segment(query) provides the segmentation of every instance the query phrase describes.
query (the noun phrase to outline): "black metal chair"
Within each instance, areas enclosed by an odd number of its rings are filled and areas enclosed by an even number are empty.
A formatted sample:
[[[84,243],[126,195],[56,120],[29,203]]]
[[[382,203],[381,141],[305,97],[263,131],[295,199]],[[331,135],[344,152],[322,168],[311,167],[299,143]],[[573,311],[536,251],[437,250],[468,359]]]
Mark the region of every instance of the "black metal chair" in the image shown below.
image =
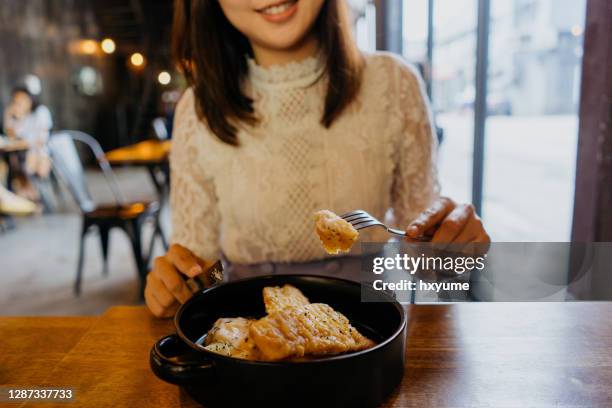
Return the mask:
[[[155,201],[127,202],[122,195],[116,178],[98,142],[91,136],[79,131],[60,131],[52,134],[48,143],[54,168],[62,181],[65,183],[80,209],[82,214],[82,224],[77,272],[74,288],[75,295],[80,295],[84,254],[84,240],[91,227],[96,227],[99,231],[104,264],[103,273],[108,275],[108,255],[109,233],[112,228],[117,227],[125,231],[130,240],[141,285],[141,295],[144,285],[151,254],[156,237],[160,238],[164,246],[168,246],[160,225],[159,215],[160,211],[159,203]],[[74,141],[82,143],[92,150],[98,164],[102,171],[114,197],[114,202],[109,204],[95,204],[87,187],[83,166]],[[152,221],[154,225],[154,230],[147,255],[143,255],[142,240],[142,228],[146,221]]]

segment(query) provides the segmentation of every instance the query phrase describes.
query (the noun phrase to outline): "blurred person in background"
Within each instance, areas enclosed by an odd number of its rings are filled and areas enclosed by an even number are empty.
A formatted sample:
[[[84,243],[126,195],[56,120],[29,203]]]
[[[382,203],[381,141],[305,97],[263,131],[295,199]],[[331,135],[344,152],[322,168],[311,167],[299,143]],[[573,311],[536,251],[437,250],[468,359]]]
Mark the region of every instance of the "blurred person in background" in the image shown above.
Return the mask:
[[[28,142],[29,148],[25,154],[14,158],[9,164],[14,173],[13,188],[18,194],[35,201],[39,199],[39,194],[31,182],[31,178],[47,179],[51,169],[51,162],[48,150],[46,145],[53,125],[51,113],[47,107],[39,103],[36,97],[25,87],[20,86],[13,89],[10,103],[5,109],[3,118],[4,132],[10,139],[21,139]]]

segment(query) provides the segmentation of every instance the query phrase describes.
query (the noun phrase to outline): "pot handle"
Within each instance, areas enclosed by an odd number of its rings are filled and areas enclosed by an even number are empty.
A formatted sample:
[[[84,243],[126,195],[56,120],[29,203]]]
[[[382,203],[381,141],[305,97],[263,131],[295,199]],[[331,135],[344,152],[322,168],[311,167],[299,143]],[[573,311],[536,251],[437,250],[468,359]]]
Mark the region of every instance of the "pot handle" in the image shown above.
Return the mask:
[[[151,349],[150,354],[150,365],[154,373],[161,379],[172,384],[183,385],[187,385],[204,382],[212,375],[213,363],[208,360],[197,355],[196,352],[183,342],[177,334],[172,334],[158,340]]]

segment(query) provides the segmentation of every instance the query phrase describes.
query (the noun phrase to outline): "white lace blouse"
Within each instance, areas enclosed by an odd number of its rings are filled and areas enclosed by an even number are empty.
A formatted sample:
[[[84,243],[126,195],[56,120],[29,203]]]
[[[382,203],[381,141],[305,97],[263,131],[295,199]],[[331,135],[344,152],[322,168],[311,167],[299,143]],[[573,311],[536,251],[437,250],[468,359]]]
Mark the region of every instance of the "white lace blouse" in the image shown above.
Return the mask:
[[[243,264],[266,262],[299,262],[321,259],[327,257],[314,231],[313,213],[321,208],[340,213],[362,208],[382,220],[391,208],[395,226],[404,227],[436,198],[438,191],[435,162],[436,143],[432,130],[430,112],[418,74],[397,57],[386,53],[367,54],[362,85],[357,98],[328,129],[320,125],[327,80],[321,58],[310,58],[298,63],[264,68],[249,59],[249,74],[244,89],[254,100],[254,108],[261,121],[255,126],[246,126],[238,132],[240,147],[224,144],[197,118],[192,90],[187,90],[177,106],[171,157],[171,204],[174,242],[181,244],[205,259],[218,258],[222,253],[231,262]]]

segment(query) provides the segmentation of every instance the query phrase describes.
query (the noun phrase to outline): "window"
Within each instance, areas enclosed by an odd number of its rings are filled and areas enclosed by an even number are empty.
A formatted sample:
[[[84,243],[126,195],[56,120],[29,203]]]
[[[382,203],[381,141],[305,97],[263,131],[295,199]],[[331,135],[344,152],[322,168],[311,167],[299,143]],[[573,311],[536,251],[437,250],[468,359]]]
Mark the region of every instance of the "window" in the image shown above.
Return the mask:
[[[403,39],[402,43],[403,47],[403,54],[406,59],[414,63],[428,64],[428,50],[427,46],[428,34],[428,0],[411,0],[403,8]]]
[[[523,1],[491,0],[486,131],[484,174],[483,214],[494,238],[499,241],[569,241],[571,232],[578,125],[578,110],[583,31],[586,7],[585,0],[549,0]]]
[[[365,0],[350,0],[348,2],[353,20],[353,24],[354,36],[358,46],[361,50],[370,52],[376,50],[376,8],[374,4]]]
[[[420,67],[429,86],[439,141],[439,176],[443,194],[462,202],[470,202],[471,196],[474,116],[473,112],[474,96],[475,59],[465,56],[475,56],[476,48],[476,0],[408,0],[403,3],[403,54],[408,61]],[[428,24],[430,6],[433,10],[431,33]],[[432,49],[428,49],[428,35],[432,36]]]
[[[403,54],[410,61],[423,67],[430,86],[436,124],[443,134],[439,152],[439,173],[443,194],[463,202],[471,202],[473,195],[472,169],[483,169],[482,214],[493,239],[497,241],[567,241],[570,237],[577,139],[577,111],[579,97],[583,31],[586,5],[584,0],[407,0],[403,3]],[[478,5],[486,1],[491,13],[481,21],[489,29],[486,85],[485,145],[484,162],[475,165],[473,151],[475,127],[474,118],[478,22]],[[433,8],[431,31],[427,22]]]

